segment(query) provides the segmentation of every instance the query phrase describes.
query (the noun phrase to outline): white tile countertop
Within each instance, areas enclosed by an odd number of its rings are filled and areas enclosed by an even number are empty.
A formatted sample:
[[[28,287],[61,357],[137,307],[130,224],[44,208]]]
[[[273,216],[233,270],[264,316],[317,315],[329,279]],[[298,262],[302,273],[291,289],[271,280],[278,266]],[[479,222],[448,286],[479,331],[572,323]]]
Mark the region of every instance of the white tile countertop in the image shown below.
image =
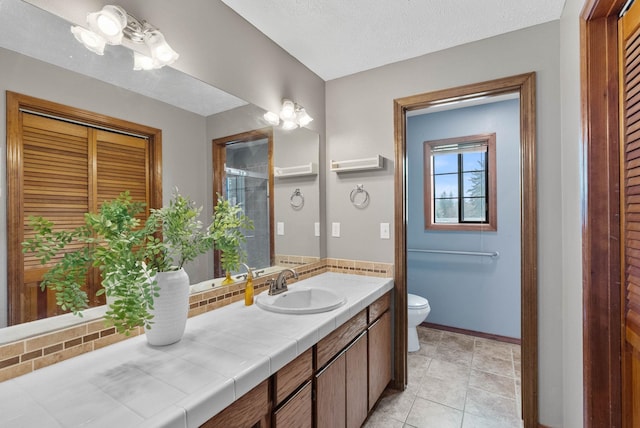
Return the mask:
[[[175,344],[162,347],[150,347],[144,334],[1,383],[0,384],[0,426],[5,427],[190,427],[197,427],[222,410],[376,300],[393,287],[392,279],[333,273],[324,273],[293,284],[289,287],[310,286],[337,291],[347,296],[346,304],[330,312],[304,315],[290,315],[268,312],[254,305],[248,307],[241,301],[189,319],[183,339]]]

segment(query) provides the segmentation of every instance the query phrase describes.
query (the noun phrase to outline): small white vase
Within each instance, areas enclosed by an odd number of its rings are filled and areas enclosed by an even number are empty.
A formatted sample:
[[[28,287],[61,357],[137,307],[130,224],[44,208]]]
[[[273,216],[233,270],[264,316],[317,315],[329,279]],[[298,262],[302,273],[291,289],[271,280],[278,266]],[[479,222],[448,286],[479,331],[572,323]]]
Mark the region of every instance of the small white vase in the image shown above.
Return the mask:
[[[183,336],[187,320],[189,305],[189,277],[183,268],[177,271],[158,272],[155,278],[157,282],[159,297],[154,298],[154,308],[150,313],[154,315],[150,329],[145,328],[146,337],[149,344],[155,346],[165,346],[179,341]]]

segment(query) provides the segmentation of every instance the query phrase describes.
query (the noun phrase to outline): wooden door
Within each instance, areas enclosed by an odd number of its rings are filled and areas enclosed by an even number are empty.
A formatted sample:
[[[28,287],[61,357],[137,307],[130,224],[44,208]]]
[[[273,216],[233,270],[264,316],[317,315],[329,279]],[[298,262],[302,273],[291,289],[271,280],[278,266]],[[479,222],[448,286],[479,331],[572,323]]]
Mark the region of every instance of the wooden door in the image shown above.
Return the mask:
[[[316,428],[341,428],[345,427],[346,419],[346,393],[345,380],[346,360],[345,353],[342,353],[330,363],[319,373],[315,376],[316,388],[315,386],[316,394],[315,400],[316,412]]]
[[[367,335],[365,331],[346,351],[346,406],[347,410],[346,417],[346,424],[347,428],[357,428],[361,427],[367,416],[369,408],[368,405],[368,380]]]
[[[391,316],[388,310],[368,329],[369,351],[369,409],[372,409],[391,379]]]
[[[116,198],[121,192],[129,191],[135,201],[144,202],[148,208],[138,216],[143,219],[148,216],[150,204],[150,154],[148,140],[141,138],[103,130],[25,112],[21,114],[20,164],[15,169],[19,171],[22,203],[9,207],[12,217],[19,226],[18,240],[22,241],[33,236],[33,230],[29,224],[29,216],[41,216],[55,223],[55,230],[69,230],[84,224],[84,213],[97,211],[104,201]],[[9,299],[12,306],[18,309],[10,322],[15,324],[57,315],[64,312],[56,304],[55,294],[47,290],[42,292],[39,286],[45,271],[62,257],[62,253],[44,266],[31,254],[13,256],[22,257],[22,283],[9,288]],[[101,284],[99,271],[93,268],[88,275],[86,286],[90,307],[104,304],[104,296],[95,296]],[[65,251],[74,251],[82,247],[69,245]]]
[[[619,49],[621,84],[621,176],[621,210],[622,214],[621,225],[623,238],[621,247],[622,259],[622,337],[622,388],[623,426],[629,428],[640,426],[640,241],[640,5],[634,4],[619,21]]]

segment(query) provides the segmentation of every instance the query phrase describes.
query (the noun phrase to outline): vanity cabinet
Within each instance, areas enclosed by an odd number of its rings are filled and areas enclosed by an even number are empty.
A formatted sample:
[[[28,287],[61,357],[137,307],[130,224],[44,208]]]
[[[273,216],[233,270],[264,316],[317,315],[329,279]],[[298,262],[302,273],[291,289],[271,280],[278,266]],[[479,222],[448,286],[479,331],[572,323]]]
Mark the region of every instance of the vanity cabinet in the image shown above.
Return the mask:
[[[272,422],[274,427],[288,427],[311,428],[313,423],[312,391],[313,361],[313,350],[310,348],[280,370],[273,376],[274,406],[275,410],[273,414]]]
[[[363,311],[344,324],[316,345],[316,356],[318,371],[315,377],[315,396],[316,424],[317,428],[328,427],[342,427],[353,428],[360,427],[391,379],[391,339],[390,294],[388,293]]]
[[[392,367],[391,354],[391,316],[389,311],[386,311],[380,318],[373,322],[368,329],[369,369],[368,410],[371,410],[382,393],[391,380],[391,371]]]
[[[216,427],[235,428],[255,427],[262,428],[269,427],[270,402],[269,395],[269,380],[267,379],[237,400],[218,414],[203,424],[200,428],[212,428]]]

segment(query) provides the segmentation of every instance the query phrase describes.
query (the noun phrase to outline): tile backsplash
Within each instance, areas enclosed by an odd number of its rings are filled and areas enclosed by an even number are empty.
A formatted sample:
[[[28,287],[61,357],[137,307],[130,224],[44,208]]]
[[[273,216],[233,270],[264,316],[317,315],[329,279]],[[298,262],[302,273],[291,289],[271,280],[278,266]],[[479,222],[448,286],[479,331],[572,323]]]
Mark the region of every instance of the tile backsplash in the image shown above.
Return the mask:
[[[39,369],[144,333],[144,329],[139,327],[128,336],[116,333],[115,328],[105,326],[103,320],[99,319],[56,331],[5,344],[0,346],[0,382],[26,374]],[[339,259],[324,259],[293,256],[277,256],[276,265],[295,268],[301,280],[326,272],[331,272],[393,278],[393,264]],[[243,281],[227,286],[218,286],[212,289],[195,293],[190,296],[189,317],[204,313],[243,299],[245,282]],[[258,294],[267,289],[267,281],[278,275],[275,273],[254,279],[254,293]],[[288,283],[294,283],[295,279],[289,279]]]

